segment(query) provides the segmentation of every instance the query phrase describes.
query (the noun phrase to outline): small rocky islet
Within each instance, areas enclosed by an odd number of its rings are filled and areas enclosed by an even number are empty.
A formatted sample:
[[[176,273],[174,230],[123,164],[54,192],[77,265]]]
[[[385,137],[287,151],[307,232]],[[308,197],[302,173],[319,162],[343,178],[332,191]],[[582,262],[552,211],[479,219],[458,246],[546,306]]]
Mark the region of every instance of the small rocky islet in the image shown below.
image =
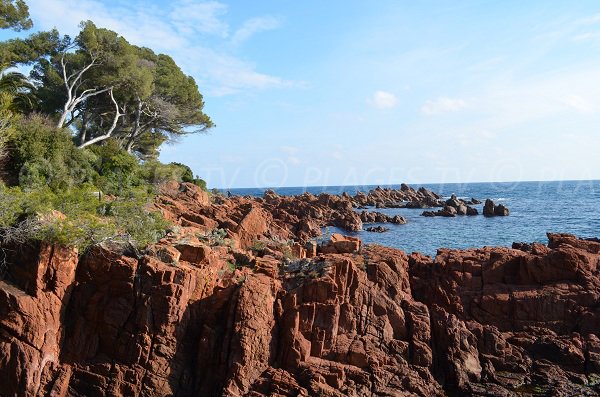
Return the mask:
[[[549,245],[515,243],[514,248],[496,247],[463,250],[439,249],[436,258],[377,245],[364,245],[359,238],[334,234],[324,241],[317,240],[323,226],[334,224],[354,230],[362,228],[362,217],[349,197],[329,195],[286,197],[267,192],[262,198],[211,196],[191,183],[165,185],[153,205],[176,225],[166,237],[142,252],[109,243],[97,245],[81,257],[75,249],[35,242],[6,250],[5,277],[0,282],[0,395],[55,396],[338,396],[463,395],[468,396],[597,395],[600,390],[600,273],[600,242],[562,234],[548,234]],[[373,203],[367,194],[360,194],[362,205]]]

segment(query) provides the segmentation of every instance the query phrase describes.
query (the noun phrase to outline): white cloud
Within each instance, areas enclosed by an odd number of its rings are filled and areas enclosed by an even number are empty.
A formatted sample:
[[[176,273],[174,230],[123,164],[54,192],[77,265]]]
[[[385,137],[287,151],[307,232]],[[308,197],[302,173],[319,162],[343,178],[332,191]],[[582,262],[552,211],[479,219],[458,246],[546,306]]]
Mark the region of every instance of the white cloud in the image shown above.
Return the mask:
[[[215,1],[203,2],[198,2],[190,0],[183,0],[176,3],[170,14],[170,19],[177,28],[179,32],[186,34],[198,33],[214,34],[224,38],[228,36],[229,25],[220,19],[227,13],[227,6],[221,3]]]
[[[93,20],[97,26],[115,30],[133,44],[148,47],[157,52],[167,53],[174,58],[184,71],[196,78],[203,94],[211,96],[222,96],[250,90],[302,86],[303,83],[287,80],[281,77],[259,72],[256,65],[238,58],[231,52],[230,37],[230,27],[224,19],[228,10],[227,6],[216,1],[200,2],[189,0],[180,0],[155,6],[141,7],[135,2],[128,6],[109,7],[99,0],[28,0],[29,7],[36,26],[42,29],[58,28],[61,33],[75,36],[79,30],[78,25],[80,21]],[[274,20],[269,17],[259,17],[247,20],[233,35],[231,39],[242,43],[258,31],[276,28]],[[204,36],[206,40],[199,40],[199,36]]]
[[[298,165],[302,163],[300,159],[297,155],[300,151],[300,149],[296,147],[290,146],[283,146],[279,148],[281,149],[280,150],[287,155],[287,162],[288,162],[293,165]]]
[[[191,73],[199,77],[203,82],[211,83],[217,86],[210,92],[214,96],[220,96],[229,95],[249,88],[254,89],[282,88],[289,87],[301,86],[303,83],[288,80],[278,77],[258,72],[252,65],[226,53],[218,52],[209,48],[201,47],[190,47],[190,53],[191,57],[188,62]]]
[[[600,39],[600,32],[594,31],[596,32],[588,32],[576,35],[573,37],[573,41],[578,42],[588,41],[592,40],[596,40]]]
[[[441,97],[431,101],[427,101],[421,108],[421,112],[426,115],[431,115],[449,112],[454,112],[462,109],[468,106],[466,100],[455,98]]]
[[[384,109],[393,108],[397,106],[398,102],[398,98],[393,94],[389,92],[383,91],[376,91],[373,95],[369,102],[375,107],[380,109]]]
[[[593,108],[592,104],[586,99],[580,96],[576,95],[569,95],[563,99],[563,103],[569,107],[574,109],[580,112],[585,113],[592,112]]]
[[[277,18],[271,16],[262,17],[252,18],[243,23],[243,24],[234,34],[232,38],[232,43],[239,44],[249,39],[250,37],[259,32],[271,30],[279,28],[281,25],[281,21]]]
[[[575,25],[591,25],[596,24],[600,22],[600,14],[595,14],[588,17],[582,18],[575,21]]]

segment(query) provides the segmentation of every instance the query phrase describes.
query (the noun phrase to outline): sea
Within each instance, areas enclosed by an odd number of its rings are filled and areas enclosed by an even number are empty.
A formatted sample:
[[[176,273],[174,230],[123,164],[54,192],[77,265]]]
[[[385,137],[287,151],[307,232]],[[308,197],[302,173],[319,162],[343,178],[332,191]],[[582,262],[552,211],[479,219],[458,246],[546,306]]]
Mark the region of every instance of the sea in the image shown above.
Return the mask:
[[[375,243],[401,249],[408,253],[416,251],[434,256],[439,248],[454,248],[459,249],[488,246],[511,246],[513,242],[539,242],[547,244],[547,233],[570,233],[583,238],[600,238],[600,180],[580,181],[505,182],[487,183],[455,183],[411,185],[414,189],[423,186],[447,198],[454,194],[463,199],[475,198],[484,201],[489,198],[497,204],[503,204],[510,209],[510,216],[486,218],[482,214],[483,204],[474,206],[479,210],[479,216],[458,216],[454,218],[436,217],[432,218],[420,216],[424,209],[370,209],[393,215],[402,215],[408,222],[403,225],[385,224],[390,230],[384,233],[374,233],[365,231],[351,232],[331,227],[324,229],[325,235],[336,232],[361,238],[364,243]],[[292,187],[270,188],[280,195],[296,195],[308,192],[316,195],[320,193],[341,194],[345,192],[353,195],[358,191],[368,192],[378,186],[317,186],[313,187]],[[267,188],[230,189],[231,194],[240,195],[262,196]],[[381,187],[398,189],[400,185],[383,185]]]

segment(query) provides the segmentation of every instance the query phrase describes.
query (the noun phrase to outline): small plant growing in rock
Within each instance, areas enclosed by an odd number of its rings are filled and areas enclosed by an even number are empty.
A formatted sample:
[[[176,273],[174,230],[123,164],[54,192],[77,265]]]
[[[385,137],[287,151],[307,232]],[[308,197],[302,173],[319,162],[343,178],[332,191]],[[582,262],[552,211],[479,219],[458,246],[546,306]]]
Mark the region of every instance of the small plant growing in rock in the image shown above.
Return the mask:
[[[238,267],[237,263],[228,261],[227,263],[227,267],[229,271],[233,273]]]
[[[260,240],[255,240],[250,248],[250,250],[257,254],[260,254],[264,252],[264,251],[267,247],[267,242]]]
[[[226,244],[226,238],[227,234],[226,230],[222,229],[223,228],[219,228],[213,230],[208,237],[208,240],[215,246],[222,246]]]

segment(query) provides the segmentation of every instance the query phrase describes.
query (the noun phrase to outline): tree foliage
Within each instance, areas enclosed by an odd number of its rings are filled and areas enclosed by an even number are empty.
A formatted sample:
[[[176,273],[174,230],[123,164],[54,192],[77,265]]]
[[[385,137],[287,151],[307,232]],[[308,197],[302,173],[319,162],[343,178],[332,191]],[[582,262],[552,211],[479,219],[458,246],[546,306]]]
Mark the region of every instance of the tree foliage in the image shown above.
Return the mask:
[[[5,29],[9,28],[17,31],[30,29],[33,25],[29,15],[29,10],[27,4],[22,0],[0,0],[0,28]]]
[[[58,117],[57,127],[69,126],[74,130],[75,140],[80,147],[85,147],[114,137],[128,152],[135,152],[144,158],[156,158],[160,144],[175,140],[180,136],[204,131],[213,126],[211,119],[203,112],[204,103],[203,98],[193,78],[184,74],[172,58],[163,54],[156,54],[150,49],[132,45],[113,31],[96,27],[90,20],[81,24],[81,31],[75,39],[65,38],[55,40],[55,50],[47,52],[49,56],[37,58],[31,76],[36,85],[42,112]]]
[[[24,75],[15,71],[10,71],[6,70],[0,70],[0,108],[16,113],[27,113],[33,110],[36,105],[35,103],[36,99],[32,92],[34,87]]]
[[[9,71],[0,67],[0,163],[6,158],[6,145],[14,131],[14,123],[18,118],[20,113],[26,113],[32,110],[34,106],[35,97],[31,94],[33,87],[23,74],[13,71]]]

